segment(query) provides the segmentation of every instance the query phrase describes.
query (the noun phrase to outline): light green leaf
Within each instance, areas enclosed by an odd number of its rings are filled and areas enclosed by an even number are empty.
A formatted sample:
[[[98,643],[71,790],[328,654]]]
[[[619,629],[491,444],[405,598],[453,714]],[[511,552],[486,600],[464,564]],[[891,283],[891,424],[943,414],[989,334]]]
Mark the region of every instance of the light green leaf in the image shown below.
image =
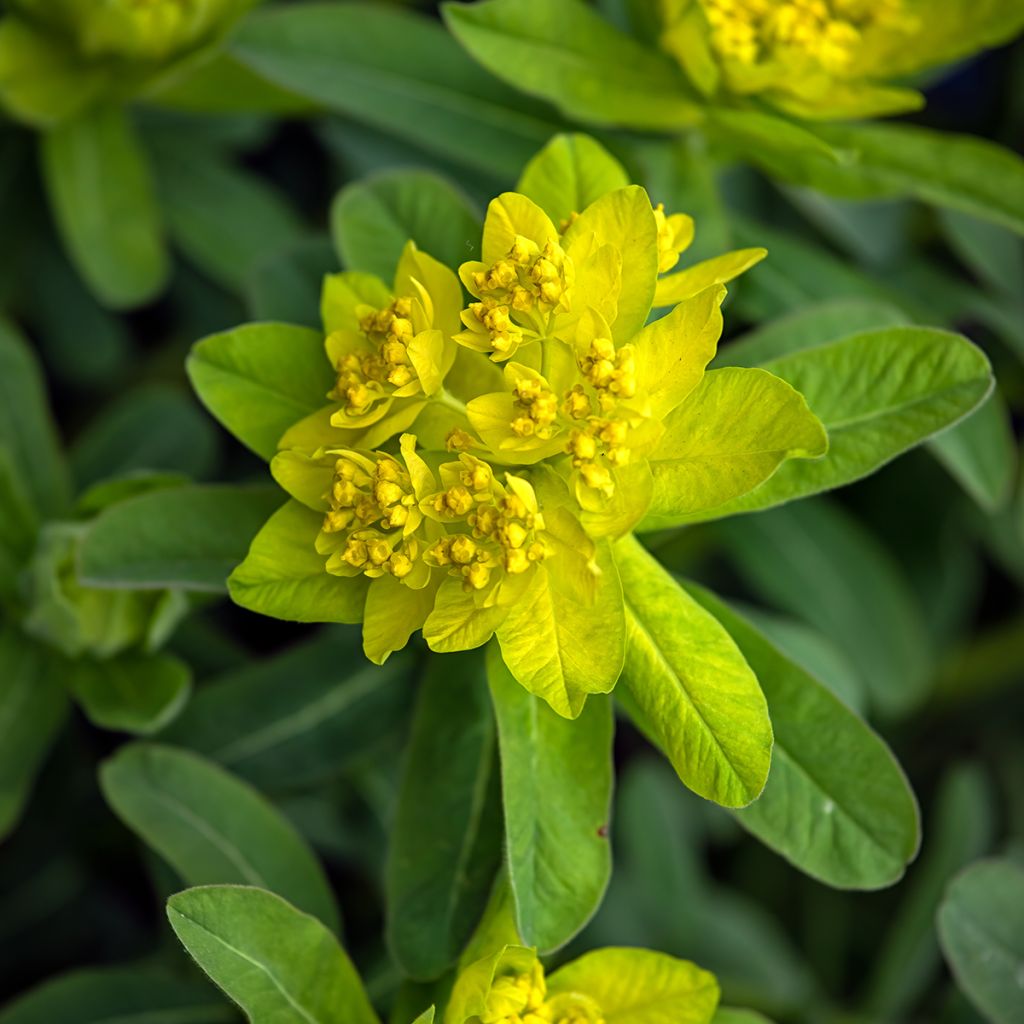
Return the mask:
[[[874,889],[896,883],[919,849],[919,819],[916,801],[903,772],[883,741],[824,686],[777,650],[747,622],[711,594],[692,585],[687,589],[728,631],[757,676],[766,697],[775,738],[771,771],[763,793],[756,802],[734,814],[743,826],[805,873],[836,888]]]
[[[905,451],[963,418],[979,405],[992,389],[991,368],[983,352],[960,335],[929,328],[897,327],[858,335],[801,351],[767,363],[764,367],[800,391],[829,434],[829,454],[817,461],[790,461],[752,492],[713,510],[707,519],[765,508],[850,483],[867,475]]]
[[[552,102],[568,116],[592,123],[657,129],[678,128],[695,124],[702,113],[682,74],[667,57],[620,32],[580,0],[551,0],[541,5],[528,0],[491,0],[473,4],[444,4],[445,22],[458,40],[488,71],[527,93]]]
[[[508,872],[515,904],[517,929],[523,941],[545,953],[561,948],[587,923],[601,902],[611,874],[611,854],[608,833],[613,778],[612,749],[614,726],[611,701],[599,695],[589,700],[576,721],[567,721],[519,685],[502,661],[499,650],[492,643],[487,652],[487,675],[498,724]]]
[[[789,459],[818,458],[827,452],[828,438],[823,427],[798,391],[773,374],[754,368],[724,368],[707,372],[693,392],[665,419],[665,434],[650,458],[654,484],[653,498],[644,523],[648,528],[662,520],[668,525],[683,522],[689,517],[704,518],[709,511],[756,488]]]
[[[808,151],[788,154],[782,161],[771,150],[749,151],[749,156],[778,176],[840,197],[865,198],[908,196],[939,206],[980,217],[1024,234],[1024,159],[991,141],[905,123],[816,124],[813,131],[828,145],[847,154],[842,162],[829,161]]]
[[[199,755],[167,746],[145,743],[133,743],[122,747],[100,766],[100,784],[107,801],[120,819],[153,849],[189,884],[240,883],[270,888],[319,917],[329,927],[337,931],[339,914],[322,868],[299,834],[256,790]]]
[[[515,190],[528,197],[545,211],[555,225],[569,221],[574,213],[579,213],[606,193],[629,186],[630,178],[619,162],[597,141],[584,134],[562,134],[555,137],[526,165]]]
[[[374,750],[401,726],[412,697],[413,675],[409,661],[396,656],[383,667],[360,663],[358,630],[338,627],[325,629],[310,641],[271,658],[262,658],[205,683],[161,740],[194,749],[267,792],[302,789],[326,783]]]
[[[441,176],[427,170],[396,170],[347,185],[336,196],[331,209],[331,227],[336,249],[346,270],[370,272],[386,281],[391,282],[406,242],[413,240],[418,248],[453,269],[468,260],[478,259],[482,221],[463,194]]]
[[[14,471],[32,499],[33,507],[38,515],[48,517],[59,515],[66,507],[70,499],[70,484],[57,433],[49,408],[42,372],[28,343],[10,323],[0,318],[0,445],[9,451]]]
[[[995,511],[1005,506],[1009,500],[1017,473],[1018,460],[1011,418],[1006,403],[998,391],[993,391],[991,395],[973,414],[929,442],[931,451],[979,505],[989,511]]]
[[[153,298],[162,289],[169,269],[159,217],[146,160],[124,108],[111,105],[95,107],[48,130],[42,137],[41,150],[44,178],[56,220],[72,260],[100,301],[116,308],[137,306]]]
[[[233,1011],[206,986],[199,982],[181,979],[160,972],[135,966],[128,968],[98,968],[78,970],[58,975],[26,992],[0,1011],[0,1024],[37,1024],[72,1021],[82,1024],[106,1024],[136,1022],[158,1019],[161,1024],[230,1024],[235,1018]]]
[[[379,1024],[356,971],[333,935],[315,918],[301,912],[275,894],[256,888],[228,885],[216,885],[190,889],[172,896],[167,903],[167,916],[177,936],[207,975],[243,1008],[251,1024]]]
[[[928,825],[921,858],[912,866],[902,890],[902,899],[891,919],[868,979],[862,1005],[870,1017],[881,1020],[896,1019],[909,1013],[916,1000],[932,986],[941,967],[941,956],[934,930],[934,918],[945,888],[952,876],[989,849],[995,833],[995,811],[992,788],[979,766],[962,763],[951,768],[943,775],[926,818]]]
[[[904,312],[895,306],[876,300],[852,298],[819,303],[782,317],[742,335],[719,348],[714,365],[751,367],[760,366],[795,352],[875,329],[906,325],[908,320]]]
[[[762,261],[769,253],[764,248],[749,248],[727,253],[708,259],[676,272],[658,278],[654,299],[654,307],[664,307],[673,305],[691,298],[707,288],[731,281]]]
[[[725,521],[715,529],[726,545],[726,554],[750,585],[772,603],[809,623],[834,640],[856,669],[877,711],[890,717],[905,714],[923,700],[930,684],[930,650],[921,611],[897,565],[873,536],[850,515],[822,498],[813,502],[797,503],[746,519]]]
[[[353,3],[342,6],[309,3],[253,13],[235,33],[229,50],[235,57],[271,81],[336,111],[422,147],[430,153],[505,177],[524,164],[559,128],[547,109],[526,100],[479,69],[442,27],[423,15],[373,3]]]
[[[101,728],[122,731],[140,735],[151,735],[166,726],[184,707],[191,689],[191,671],[186,663],[167,655],[122,654],[114,658],[102,660],[82,659],[73,662],[69,670],[68,687],[91,722]]]
[[[589,952],[556,971],[547,979],[549,996],[574,992],[585,993],[596,1001],[607,1024],[711,1024],[719,998],[719,987],[713,975],[690,962],[646,949],[610,947]]]
[[[0,629],[0,838],[9,833],[22,813],[37,771],[66,717],[68,702],[64,687],[66,664],[57,654],[37,645],[9,624]]]
[[[485,688],[482,659],[476,654],[453,655],[434,660],[420,688],[400,789],[386,876],[388,942],[393,955],[405,973],[422,980],[436,978],[457,959],[484,910],[500,862],[501,820],[494,721]]]
[[[104,510],[87,528],[79,549],[79,573],[83,584],[104,588],[155,589],[173,588],[218,592],[224,591],[228,575],[244,559],[250,542],[280,502],[280,492],[273,486],[197,485],[157,489],[115,504]]]
[[[245,559],[228,578],[228,590],[233,600],[249,610],[289,621],[354,623],[361,621],[367,587],[365,578],[343,578],[327,573],[324,558],[314,549],[323,516],[306,508],[297,501],[291,500],[274,513],[254,539]]]
[[[69,453],[76,483],[82,488],[123,475],[143,471],[171,471],[198,479],[209,475],[217,465],[220,445],[219,432],[187,388],[162,384],[141,384],[109,403],[76,437]]]
[[[621,588],[614,561],[605,541],[597,547],[596,561],[601,570],[593,604],[585,604],[574,594],[565,592],[553,575],[557,570],[539,569],[525,594],[514,603],[496,632],[503,658],[515,678],[531,693],[546,700],[557,713],[570,719],[580,714],[588,694],[611,692],[622,669],[626,635]]]
[[[630,710],[669,758],[681,780],[697,794],[728,807],[746,806],[758,797],[766,783],[772,751],[772,731],[767,705],[756,677],[724,628],[677,584],[632,536],[617,543],[615,553],[625,592],[628,636],[624,681]]]
[[[1009,859],[980,861],[960,874],[949,887],[938,914],[938,932],[944,953],[959,986],[979,1010],[994,1024],[1020,1024],[1024,1019],[1024,1002],[1021,998],[1021,979],[1024,975],[1024,869]]]
[[[233,163],[213,147],[196,143],[187,137],[176,134],[168,138],[153,136],[154,171],[168,232],[175,245],[210,278],[231,292],[243,292],[250,273],[263,259],[303,237],[303,226],[286,197],[266,180]]]
[[[335,383],[335,375],[325,352],[322,333],[308,328],[276,323],[260,323],[246,325],[205,338],[194,346],[186,364],[190,379],[203,404],[230,431],[256,453],[269,460],[276,451],[279,441],[289,427],[323,407],[328,393]]]

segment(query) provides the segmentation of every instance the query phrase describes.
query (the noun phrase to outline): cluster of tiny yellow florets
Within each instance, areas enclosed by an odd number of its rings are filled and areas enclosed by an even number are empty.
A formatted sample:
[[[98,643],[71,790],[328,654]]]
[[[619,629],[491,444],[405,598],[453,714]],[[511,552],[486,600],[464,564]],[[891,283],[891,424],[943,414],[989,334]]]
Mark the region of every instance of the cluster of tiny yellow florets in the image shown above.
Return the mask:
[[[701,0],[712,32],[712,42],[719,53],[749,65],[796,50],[812,58],[829,72],[842,73],[854,58],[865,31],[877,25],[899,26],[906,22],[902,0]]]
[[[480,1018],[481,1024],[604,1024],[604,1020],[593,1001],[584,997],[577,999],[561,1000],[557,1003],[547,1000],[547,990],[543,973],[538,963],[533,970],[498,978],[493,984],[487,1000],[487,1008]]]
[[[511,424],[513,432],[520,437],[538,437],[546,440],[554,435],[559,411],[559,403],[556,395],[543,381],[535,378],[524,378],[516,381],[513,391],[513,403],[516,415]]]
[[[353,416],[366,414],[375,402],[388,396],[389,388],[397,390],[417,381],[417,374],[409,359],[408,345],[415,333],[411,319],[413,299],[402,296],[383,309],[366,311],[360,318],[359,326],[369,345],[368,350],[361,353],[351,352],[344,356],[337,367],[338,380],[328,397],[341,403],[346,411]]]
[[[627,345],[617,349],[610,339],[597,337],[577,360],[581,374],[595,394],[597,409],[582,385],[577,385],[566,394],[563,407],[568,417],[577,423],[570,435],[567,450],[584,484],[608,495],[614,492],[614,483],[608,465],[619,466],[626,464],[630,457],[628,442],[631,416],[621,414],[620,400],[634,398],[637,389],[635,360],[632,347]]]
[[[399,462],[389,456],[380,456],[374,461],[353,452],[342,452],[336,460],[332,484],[325,497],[329,506],[322,525],[323,533],[332,534],[350,531],[339,558],[344,564],[372,578],[388,573],[401,580],[408,576],[420,554],[420,545],[412,534],[422,519],[408,474]]]
[[[427,500],[435,517],[448,526],[464,523],[467,528],[465,532],[450,533],[436,541],[424,554],[428,564],[448,568],[452,575],[461,577],[467,590],[482,590],[491,585],[496,570],[517,576],[547,557],[547,549],[543,541],[544,521],[538,509],[530,507],[520,490],[530,487],[515,477],[506,476],[507,486],[500,484],[487,463],[468,454],[461,454],[460,463],[442,467],[442,475],[449,478],[450,486]]]

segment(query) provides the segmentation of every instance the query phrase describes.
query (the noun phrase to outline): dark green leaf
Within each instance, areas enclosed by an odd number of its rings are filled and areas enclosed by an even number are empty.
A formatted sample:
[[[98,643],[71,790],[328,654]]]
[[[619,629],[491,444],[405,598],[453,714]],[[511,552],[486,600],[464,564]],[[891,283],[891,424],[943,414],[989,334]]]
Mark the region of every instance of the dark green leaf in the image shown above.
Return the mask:
[[[317,237],[294,242],[262,258],[250,271],[246,283],[246,299],[248,311],[253,319],[263,321],[275,321],[315,328],[320,328],[320,298],[324,275],[337,270],[337,259],[329,239]]]

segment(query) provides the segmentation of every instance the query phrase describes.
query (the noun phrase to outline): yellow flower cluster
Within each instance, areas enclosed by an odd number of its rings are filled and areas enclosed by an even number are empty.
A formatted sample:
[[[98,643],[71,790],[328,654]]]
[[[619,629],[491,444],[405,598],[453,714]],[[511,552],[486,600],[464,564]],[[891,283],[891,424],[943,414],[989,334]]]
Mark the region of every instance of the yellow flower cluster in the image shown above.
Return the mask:
[[[488,995],[485,1013],[480,1018],[481,1024],[604,1024],[604,1017],[595,1001],[583,995],[557,996],[549,1000],[545,978],[540,963],[536,962],[531,970],[499,977],[494,981]]]

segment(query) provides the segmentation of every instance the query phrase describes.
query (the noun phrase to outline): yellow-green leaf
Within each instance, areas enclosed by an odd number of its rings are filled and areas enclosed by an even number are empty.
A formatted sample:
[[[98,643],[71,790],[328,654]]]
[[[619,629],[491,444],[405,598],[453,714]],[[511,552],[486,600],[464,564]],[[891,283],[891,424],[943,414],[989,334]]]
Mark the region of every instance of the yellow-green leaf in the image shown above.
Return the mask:
[[[709,287],[727,283],[753,267],[767,256],[767,250],[762,248],[747,248],[714,257],[662,277],[657,282],[654,300],[655,307],[669,306],[692,297]]]

